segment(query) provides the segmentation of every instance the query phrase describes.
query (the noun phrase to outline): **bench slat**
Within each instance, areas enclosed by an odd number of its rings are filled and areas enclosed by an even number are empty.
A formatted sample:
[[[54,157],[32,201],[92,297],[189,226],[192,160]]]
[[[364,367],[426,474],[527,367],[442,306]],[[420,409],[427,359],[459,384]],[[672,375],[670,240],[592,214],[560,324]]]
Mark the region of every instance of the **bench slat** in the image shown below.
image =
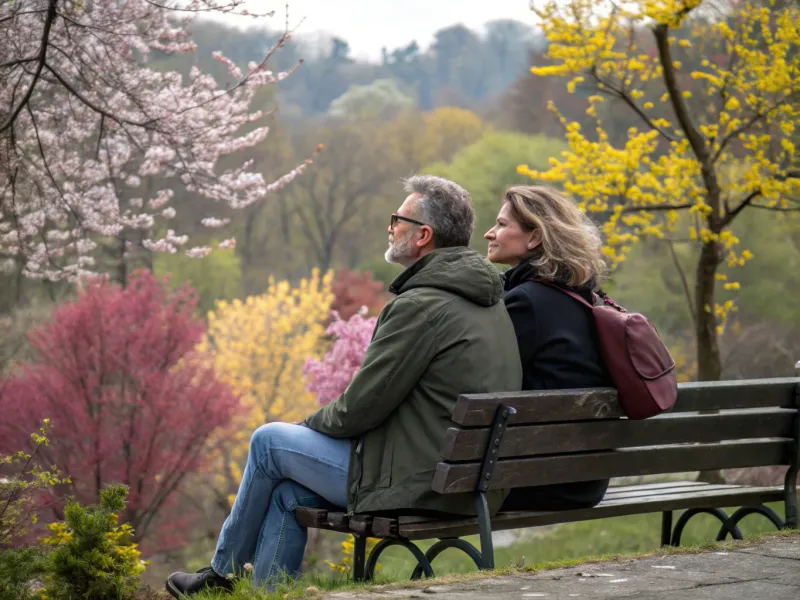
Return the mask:
[[[753,488],[741,487],[736,489],[707,491],[696,491],[679,494],[652,496],[624,501],[605,501],[593,508],[568,511],[548,512],[526,512],[500,513],[492,519],[492,531],[530,527],[619,516],[685,509],[696,507],[719,507],[738,506],[778,501],[782,500],[782,488]],[[459,537],[478,533],[477,519],[472,518],[450,520],[405,522],[403,518],[399,524],[398,535],[413,540],[441,537]]]
[[[398,523],[397,519],[384,517],[374,517],[372,525],[372,533],[374,537],[384,538],[391,537],[396,537],[398,532]]]
[[[372,535],[372,526],[373,518],[371,515],[357,514],[349,518],[349,528],[352,532],[368,537]]]
[[[622,492],[614,492],[610,491],[606,493],[605,499],[617,501],[621,500],[679,494],[683,494],[698,490],[696,486],[687,485],[685,486],[678,486],[653,490],[644,489],[642,490],[630,490]],[[711,486],[700,488],[704,491],[722,491],[736,488],[740,488],[743,486],[732,484],[716,484]]]
[[[295,509],[295,517],[299,525],[308,528],[324,528],[327,522],[327,510],[321,509],[299,507]]]
[[[694,470],[706,470],[790,464],[793,440],[737,442],[712,445],[696,445],[643,448],[587,453],[583,455],[562,455],[500,460],[495,468],[489,488],[498,489],[592,480],[605,478],[682,472],[690,468]],[[481,469],[481,462],[456,464],[440,462],[433,478],[432,489],[439,493],[474,492]]]
[[[746,412],[704,415],[675,414],[641,421],[629,420],[601,421],[511,427],[506,431],[500,449],[500,457],[517,457],[619,448],[687,443],[708,443],[726,440],[779,437],[792,437],[796,411],[771,409],[764,412]],[[467,429],[449,428],[446,433],[441,453],[444,460],[455,461],[481,460],[484,455],[491,429]]]
[[[515,408],[518,412],[510,420],[510,424],[555,422],[623,417],[616,390],[609,388],[597,389],[553,390],[462,395],[458,399],[451,419],[459,425],[471,427],[491,425],[497,406],[501,403]],[[679,384],[677,401],[670,413],[734,409],[765,408],[796,408],[795,391],[800,382],[800,378],[774,378],[770,379],[712,382],[696,382]]]

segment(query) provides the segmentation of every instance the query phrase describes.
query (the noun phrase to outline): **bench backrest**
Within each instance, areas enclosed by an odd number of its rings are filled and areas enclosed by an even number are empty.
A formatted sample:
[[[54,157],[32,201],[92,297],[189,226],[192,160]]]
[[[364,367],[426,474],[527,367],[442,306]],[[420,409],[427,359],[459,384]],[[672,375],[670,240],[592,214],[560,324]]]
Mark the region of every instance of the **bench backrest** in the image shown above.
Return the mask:
[[[800,417],[797,410],[800,397],[800,378],[771,379],[680,384],[677,403],[669,412],[654,418],[639,421],[625,419],[614,389],[594,389],[463,395],[458,400],[451,419],[457,425],[447,430],[432,488],[438,493],[454,493],[476,490],[493,423],[499,406],[516,408],[498,448],[498,457],[487,489],[510,488],[619,477],[731,468],[797,464],[800,459]]]

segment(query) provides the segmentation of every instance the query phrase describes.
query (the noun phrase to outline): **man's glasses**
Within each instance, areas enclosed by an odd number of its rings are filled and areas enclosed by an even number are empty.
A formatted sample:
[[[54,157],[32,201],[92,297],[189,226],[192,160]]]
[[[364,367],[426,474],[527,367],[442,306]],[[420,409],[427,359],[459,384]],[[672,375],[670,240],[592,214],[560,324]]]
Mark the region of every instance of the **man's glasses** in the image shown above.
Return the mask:
[[[422,226],[427,224],[395,213],[391,215],[391,223],[390,228],[394,229],[400,219],[401,220],[414,224]]]

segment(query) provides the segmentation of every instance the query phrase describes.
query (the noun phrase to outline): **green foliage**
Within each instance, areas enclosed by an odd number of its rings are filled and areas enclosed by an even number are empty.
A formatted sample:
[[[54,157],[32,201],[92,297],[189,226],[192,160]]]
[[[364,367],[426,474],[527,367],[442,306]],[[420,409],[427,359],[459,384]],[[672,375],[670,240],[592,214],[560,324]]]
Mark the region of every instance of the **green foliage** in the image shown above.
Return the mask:
[[[47,560],[41,549],[30,547],[15,549],[0,550],[0,600],[28,600],[39,599],[35,592],[31,583],[35,581],[40,581],[47,569]]]
[[[48,469],[41,467],[37,459],[41,449],[49,444],[45,433],[49,425],[49,420],[45,419],[38,433],[31,434],[33,448],[30,452],[20,451],[12,455],[0,456],[0,548],[8,546],[27,531],[29,525],[35,523],[38,518],[35,508],[33,496],[38,491],[51,488],[62,483],[67,483],[70,479],[62,477],[54,466]]]
[[[48,525],[51,535],[41,541],[54,548],[49,557],[49,569],[46,592],[48,600],[126,600],[134,598],[139,581],[139,576],[147,564],[140,560],[137,545],[132,542],[133,531],[129,524],[118,525],[118,513],[124,509],[128,491],[126,485],[114,484],[102,489],[99,506],[84,507],[74,501],[67,504],[65,511],[65,521]]]
[[[386,116],[414,106],[414,99],[405,94],[396,81],[392,79],[378,79],[368,85],[353,85],[343,94],[331,102],[329,115],[335,118],[354,119],[374,119]]]
[[[213,309],[217,300],[229,300],[240,296],[242,289],[240,259],[232,249],[216,249],[217,241],[213,241],[209,244],[215,250],[202,259],[191,258],[182,253],[171,254],[159,253],[155,254],[153,272],[159,278],[170,274],[170,283],[176,287],[184,283],[189,283],[198,295],[198,310],[203,316]]]
[[[485,253],[487,244],[482,236],[494,223],[504,191],[508,186],[516,184],[532,184],[531,180],[517,173],[517,165],[524,161],[529,165],[535,164],[545,168],[549,158],[557,155],[567,147],[562,141],[544,136],[531,136],[510,132],[489,132],[476,142],[458,151],[449,164],[439,163],[425,167],[424,172],[444,177],[456,181],[470,192],[476,213],[476,227],[470,245],[477,250]]]

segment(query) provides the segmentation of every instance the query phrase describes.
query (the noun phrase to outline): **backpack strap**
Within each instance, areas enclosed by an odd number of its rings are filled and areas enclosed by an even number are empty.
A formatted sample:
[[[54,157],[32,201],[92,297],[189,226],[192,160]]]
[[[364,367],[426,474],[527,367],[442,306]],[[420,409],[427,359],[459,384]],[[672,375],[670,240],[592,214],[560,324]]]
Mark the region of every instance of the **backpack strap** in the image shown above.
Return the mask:
[[[551,282],[537,279],[536,278],[535,282],[542,284],[560,291],[565,294],[571,297],[588,308],[593,309],[595,304],[590,303],[584,298],[578,294],[574,292],[570,291]],[[595,300],[596,299],[596,295],[592,292],[592,299]]]

